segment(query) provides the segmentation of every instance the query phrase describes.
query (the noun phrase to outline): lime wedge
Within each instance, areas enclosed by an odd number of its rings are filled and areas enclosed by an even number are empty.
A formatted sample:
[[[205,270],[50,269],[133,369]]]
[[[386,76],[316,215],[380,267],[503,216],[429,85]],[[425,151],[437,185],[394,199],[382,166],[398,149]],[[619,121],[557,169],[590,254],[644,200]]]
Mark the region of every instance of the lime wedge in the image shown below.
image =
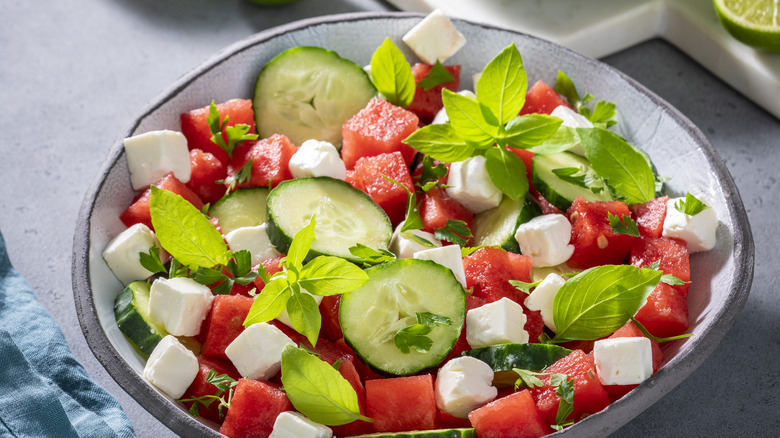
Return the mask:
[[[714,0],[715,9],[719,18],[723,25],[734,37],[748,45],[773,51],[780,51],[780,0]]]

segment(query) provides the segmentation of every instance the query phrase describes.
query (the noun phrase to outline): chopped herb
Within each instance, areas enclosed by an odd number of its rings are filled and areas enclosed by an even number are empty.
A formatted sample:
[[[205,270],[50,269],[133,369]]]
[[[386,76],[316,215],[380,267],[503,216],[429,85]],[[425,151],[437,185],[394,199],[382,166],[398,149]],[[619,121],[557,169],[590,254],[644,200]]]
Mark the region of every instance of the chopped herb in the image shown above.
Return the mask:
[[[463,221],[457,220],[448,220],[445,226],[434,230],[434,235],[437,240],[445,240],[457,244],[461,246],[465,245],[472,236],[471,230],[469,229],[467,224]]]
[[[631,319],[639,330],[649,339],[656,342],[661,343],[682,339],[693,336],[693,333],[689,333],[671,337],[663,338],[659,338],[652,335],[639,321],[632,317]]]
[[[453,323],[450,318],[428,312],[416,312],[417,323],[406,327],[399,330],[394,337],[394,341],[397,348],[404,354],[409,354],[412,349],[421,353],[425,353],[429,351],[432,346],[433,342],[427,335],[437,326],[449,326]]]
[[[423,88],[427,91],[441,84],[454,81],[454,76],[443,66],[438,59],[432,68],[425,77],[416,86]]]
[[[682,213],[690,216],[694,216],[698,214],[707,209],[711,208],[698,199],[688,191],[684,200],[681,199],[676,202],[674,206],[676,210],[680,211]]]
[[[166,271],[165,267],[160,257],[160,253],[161,249],[156,246],[150,248],[149,253],[139,253],[140,261],[141,265],[149,271],[153,273],[165,273]]]
[[[541,280],[529,283],[517,280],[509,280],[509,283],[513,286],[518,290],[526,294],[530,294],[531,289],[535,288],[543,281]]]
[[[608,212],[608,219],[611,227],[614,234],[621,234],[639,237],[640,235],[636,222],[628,215],[622,215],[622,219],[618,217],[610,212]]]
[[[220,114],[213,100],[209,108],[209,113],[207,120],[212,136],[211,141],[216,144],[222,149],[232,158],[233,151],[238,143],[248,140],[254,140],[258,138],[258,134],[247,134],[251,129],[250,125],[242,124],[237,124],[233,126],[228,126],[229,116],[225,116],[224,120],[220,124]],[[227,142],[224,140],[227,136]]]

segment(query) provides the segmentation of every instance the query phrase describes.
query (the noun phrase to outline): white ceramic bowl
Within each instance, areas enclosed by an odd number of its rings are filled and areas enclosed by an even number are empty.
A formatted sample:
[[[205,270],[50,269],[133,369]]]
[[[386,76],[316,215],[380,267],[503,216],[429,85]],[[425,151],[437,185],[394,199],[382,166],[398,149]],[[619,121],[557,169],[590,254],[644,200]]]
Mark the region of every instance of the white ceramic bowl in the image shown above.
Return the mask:
[[[604,410],[557,434],[563,436],[605,436],[629,421],[685,379],[712,352],[740,312],[749,294],[754,262],[754,248],[747,217],[738,192],[726,166],[703,135],[692,123],[659,97],[611,67],[551,43],[524,34],[460,20],[454,21],[469,42],[448,63],[462,64],[461,88],[472,88],[471,77],[505,47],[514,41],[522,54],[530,82],[541,79],[552,85],[559,68],[571,77],[579,89],[616,103],[619,113],[617,131],[648,152],[662,175],[670,176],[668,192],[678,195],[690,191],[705,194],[720,218],[716,249],[691,256],[692,285],[689,296],[690,329],[696,336],[664,345],[665,366],[645,383]],[[118,217],[134,197],[121,138],[157,129],[180,129],[179,115],[183,112],[233,98],[252,98],[257,74],[268,60],[287,48],[302,45],[320,46],[337,51],[340,55],[365,66],[374,51],[388,35],[405,51],[409,60],[416,59],[399,38],[422,18],[418,14],[383,13],[330,16],[293,23],[254,35],[223,50],[184,77],[151,102],[118,138],[83,201],[75,234],[73,260],[73,287],[79,321],[92,351],[119,385],[163,423],[182,436],[219,436],[213,426],[192,418],[177,404],[141,379],[144,362],[117,328],[113,313],[113,300],[123,288],[101,259],[101,252],[111,238],[125,228]]]

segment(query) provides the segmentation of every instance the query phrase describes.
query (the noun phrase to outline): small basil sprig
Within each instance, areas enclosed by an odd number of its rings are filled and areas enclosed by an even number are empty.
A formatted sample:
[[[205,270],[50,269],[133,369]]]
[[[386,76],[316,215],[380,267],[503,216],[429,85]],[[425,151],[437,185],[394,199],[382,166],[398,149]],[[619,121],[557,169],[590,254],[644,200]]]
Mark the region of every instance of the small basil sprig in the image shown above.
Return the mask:
[[[371,57],[371,75],[372,81],[378,92],[393,104],[405,108],[411,103],[414,97],[416,86],[410,65],[402,53],[390,38],[386,38]]]
[[[427,91],[439,85],[454,81],[454,77],[441,63],[438,59],[434,65],[424,78],[417,84],[417,86]]]
[[[215,103],[212,99],[207,118],[207,122],[212,135],[210,139],[222,149],[232,158],[233,151],[238,143],[248,140],[257,140],[258,134],[247,134],[251,129],[250,125],[242,124],[237,124],[233,126],[227,126],[229,120],[229,116],[225,116],[224,120],[220,124],[220,115]],[[224,131],[227,138],[227,143],[222,133]]]
[[[711,207],[705,204],[689,192],[688,191],[684,200],[679,200],[674,204],[674,208],[678,211],[682,213],[690,216],[694,216]]]
[[[492,182],[506,195],[516,200],[524,196],[528,189],[524,162],[513,153],[507,151],[505,147],[528,148],[541,144],[558,130],[562,120],[555,117],[538,114],[518,116],[525,102],[527,79],[520,54],[513,43],[506,48],[485,67],[476,85],[476,99],[460,95],[445,88],[442,92],[442,101],[450,122],[442,125],[429,125],[416,131],[403,141],[417,150],[438,160],[447,162],[460,161],[475,155],[485,155],[486,167]]]
[[[584,96],[580,97],[573,82],[564,72],[559,70],[557,76],[554,89],[558,93],[566,97],[568,101],[578,112],[589,120],[596,126],[607,128],[617,124],[617,121],[613,120],[616,114],[616,106],[613,102],[598,101],[592,110],[587,105],[594,97],[588,92]]]
[[[604,265],[588,269],[576,275],[562,285],[555,297],[553,305],[553,318],[558,331],[552,341],[557,342],[576,340],[592,340],[607,336],[625,324],[641,307],[660,280],[663,273],[656,270],[640,268],[629,265]]]
[[[318,256],[305,265],[303,263],[315,239],[315,217],[312,215],[311,221],[294,236],[287,255],[281,260],[282,270],[271,276],[263,289],[256,297],[244,322],[245,327],[258,323],[267,322],[277,317],[286,309],[294,329],[306,337],[315,346],[321,326],[321,315],[314,297],[304,292],[320,296],[327,296],[350,292],[359,288],[368,281],[368,276],[359,267],[338,257],[328,256]]]
[[[378,251],[371,248],[358,242],[355,246],[348,248],[351,254],[359,259],[355,262],[361,264],[365,267],[368,267],[391,261],[396,259],[395,255],[391,252],[385,249],[380,248]]]
[[[359,420],[373,423],[373,419],[361,415],[357,394],[349,382],[332,366],[302,349],[288,344],[282,352],[281,363],[281,380],[287,396],[297,410],[313,421],[330,426],[337,426]]]

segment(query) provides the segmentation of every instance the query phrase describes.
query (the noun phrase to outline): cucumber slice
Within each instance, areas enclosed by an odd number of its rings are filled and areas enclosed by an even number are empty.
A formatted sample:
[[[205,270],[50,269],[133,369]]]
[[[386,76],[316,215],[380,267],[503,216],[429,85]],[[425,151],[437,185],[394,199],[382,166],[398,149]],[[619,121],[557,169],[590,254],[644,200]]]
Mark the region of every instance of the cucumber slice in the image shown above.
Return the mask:
[[[308,256],[308,260],[322,254],[341,257],[353,261],[358,259],[350,253],[349,248],[361,243],[374,249],[387,249],[393,230],[390,220],[381,208],[364,192],[343,181],[327,177],[301,178],[282,182],[270,192],[267,199],[268,217],[267,233],[272,244],[282,253],[286,254],[295,234],[308,224],[312,216],[316,214],[315,239]]]
[[[518,377],[511,369],[516,368],[534,371],[540,371],[571,353],[572,351],[553,344],[502,344],[464,351],[461,355],[474,357],[488,364],[495,371],[493,383],[496,387],[506,387],[514,385]]]
[[[443,429],[419,431],[415,431],[396,433],[378,433],[347,437],[348,438],[476,438],[476,433],[474,428],[459,428],[457,429]]]
[[[260,225],[266,221],[266,199],[268,195],[268,189],[264,188],[243,188],[229,194],[218,201],[211,207],[210,214],[218,219],[224,235],[236,229],[243,227],[256,226]]]
[[[167,333],[164,328],[152,322],[149,313],[150,284],[145,281],[136,281],[129,284],[119,295],[115,301],[114,311],[117,324],[120,330],[125,336],[139,351],[144,357],[148,357],[157,345]]]
[[[342,142],[341,128],[344,123],[363,108],[377,92],[369,77],[358,64],[343,58],[332,51],[317,47],[296,47],[280,53],[266,65],[258,76],[253,104],[258,133],[264,138],[276,133],[286,135],[294,144],[299,145],[309,139],[328,141],[339,149]]]
[[[457,340],[464,325],[466,305],[465,291],[450,269],[431,261],[414,259],[400,259],[366,269],[370,280],[358,290],[342,295],[339,317],[345,340],[365,362],[382,372],[394,375],[410,375],[438,365],[447,355]],[[413,350],[405,355],[395,345],[394,336],[401,329],[417,323],[416,312],[428,312],[450,318],[451,326],[435,326],[427,336],[434,342],[428,352],[422,353]]]
[[[597,175],[586,158],[577,155],[570,152],[564,152],[555,154],[544,155],[538,154],[533,157],[533,183],[536,189],[552,204],[564,212],[569,208],[575,197],[580,196],[589,201],[608,201],[613,200],[603,180],[596,178]],[[555,174],[553,170],[562,168],[578,168],[583,171],[589,187],[585,187],[566,181]]]
[[[515,232],[520,224],[527,222],[534,217],[541,215],[541,211],[538,205],[532,200],[528,198],[522,201],[515,201],[505,195],[499,206],[478,214],[474,217],[474,246],[500,246],[503,250],[520,253],[519,245],[514,236]]]

